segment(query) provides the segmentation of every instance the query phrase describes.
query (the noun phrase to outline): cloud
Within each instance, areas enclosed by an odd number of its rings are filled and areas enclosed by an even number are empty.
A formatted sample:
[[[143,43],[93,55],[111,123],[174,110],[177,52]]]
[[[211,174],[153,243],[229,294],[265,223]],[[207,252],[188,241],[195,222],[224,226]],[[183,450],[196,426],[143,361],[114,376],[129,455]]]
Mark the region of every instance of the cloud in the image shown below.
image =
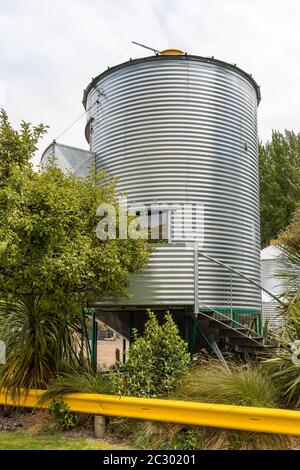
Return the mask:
[[[50,125],[50,130],[40,149],[49,143],[83,112],[81,100],[83,90],[92,78],[110,66],[133,57],[148,56],[148,52],[130,44],[135,40],[159,49],[175,47],[197,55],[212,55],[223,60],[235,63],[253,75],[262,88],[262,100],[259,110],[259,135],[264,140],[270,137],[271,130],[289,128],[299,132],[300,124],[298,106],[300,99],[299,81],[300,67],[297,62],[300,41],[298,20],[300,11],[300,3],[296,0],[242,0],[63,0],[46,0],[42,2],[35,0],[13,0],[7,2],[1,1],[0,8],[0,40],[2,47],[0,57],[0,80],[6,91],[6,108],[15,126],[22,119],[36,123],[41,122]],[[84,136],[84,117],[61,138],[64,143],[87,148]]]

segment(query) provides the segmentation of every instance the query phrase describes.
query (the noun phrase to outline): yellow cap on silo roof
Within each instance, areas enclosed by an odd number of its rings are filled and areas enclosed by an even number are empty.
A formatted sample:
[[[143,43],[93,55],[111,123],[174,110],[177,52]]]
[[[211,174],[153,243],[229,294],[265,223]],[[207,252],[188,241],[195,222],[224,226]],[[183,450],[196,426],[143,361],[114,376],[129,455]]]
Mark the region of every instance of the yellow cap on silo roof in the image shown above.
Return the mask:
[[[166,49],[162,51],[161,50],[160,55],[182,55],[184,52],[178,49]]]

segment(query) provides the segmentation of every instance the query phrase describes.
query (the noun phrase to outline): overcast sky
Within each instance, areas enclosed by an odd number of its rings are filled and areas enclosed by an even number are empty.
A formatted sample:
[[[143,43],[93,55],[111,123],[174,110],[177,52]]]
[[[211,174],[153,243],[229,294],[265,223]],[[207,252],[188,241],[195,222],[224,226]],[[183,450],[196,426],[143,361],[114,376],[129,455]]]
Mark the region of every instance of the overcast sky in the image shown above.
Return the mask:
[[[4,105],[12,122],[16,127],[21,119],[35,123],[43,122],[51,127],[40,147],[41,151],[83,112],[82,99],[83,90],[91,79],[109,67],[133,58],[149,55],[147,51],[131,44],[132,39],[161,50],[171,47],[181,49],[191,54],[210,56],[233,63],[252,74],[261,87],[262,99],[258,113],[260,139],[268,140],[273,129],[282,131],[286,128],[300,132],[300,63],[299,59],[300,43],[300,0],[294,0],[5,0],[0,0],[0,106]],[[85,116],[59,140],[66,144],[88,148],[84,135]]]

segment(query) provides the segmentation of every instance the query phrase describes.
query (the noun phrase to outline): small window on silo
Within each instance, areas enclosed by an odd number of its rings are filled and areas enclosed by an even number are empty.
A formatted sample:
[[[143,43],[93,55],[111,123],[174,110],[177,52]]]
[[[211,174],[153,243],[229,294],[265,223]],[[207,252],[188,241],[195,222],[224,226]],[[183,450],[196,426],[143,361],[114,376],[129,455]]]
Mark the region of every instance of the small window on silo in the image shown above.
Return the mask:
[[[152,243],[156,243],[160,241],[168,242],[169,238],[169,215],[168,211],[164,210],[158,210],[149,210],[147,215],[144,215],[141,217],[142,221],[142,228],[148,230],[148,241]],[[137,215],[141,215],[138,212]]]

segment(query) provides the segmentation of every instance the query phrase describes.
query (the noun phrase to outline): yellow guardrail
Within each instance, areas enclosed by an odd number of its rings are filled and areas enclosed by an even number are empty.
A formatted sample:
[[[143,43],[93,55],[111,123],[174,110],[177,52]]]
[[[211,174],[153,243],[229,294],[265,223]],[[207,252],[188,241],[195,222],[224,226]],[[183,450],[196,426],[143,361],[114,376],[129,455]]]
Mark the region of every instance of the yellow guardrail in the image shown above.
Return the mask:
[[[215,404],[158,399],[127,397],[122,397],[107,395],[77,393],[65,395],[63,398],[72,411],[97,415],[125,417],[146,420],[185,424],[189,425],[208,426],[229,429],[282,434],[300,435],[300,411],[277,409]],[[40,390],[30,390],[26,392],[22,392],[17,402],[4,393],[0,393],[0,404],[3,404],[34,408],[48,408],[49,403],[45,402],[41,404],[39,400],[44,391]]]

